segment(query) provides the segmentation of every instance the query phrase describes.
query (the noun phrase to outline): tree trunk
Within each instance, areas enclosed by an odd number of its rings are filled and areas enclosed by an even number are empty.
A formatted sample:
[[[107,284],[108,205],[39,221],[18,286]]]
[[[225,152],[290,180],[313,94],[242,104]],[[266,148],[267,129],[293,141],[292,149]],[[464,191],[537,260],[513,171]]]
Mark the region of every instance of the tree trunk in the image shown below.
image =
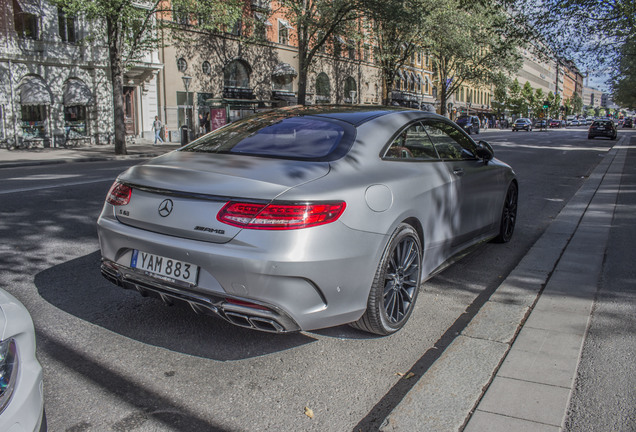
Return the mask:
[[[306,105],[307,84],[308,62],[307,55],[307,51],[304,43],[299,41],[298,57],[299,61],[298,82],[298,105]]]
[[[107,18],[107,26],[112,89],[114,112],[114,126],[115,154],[122,155],[127,154],[125,125],[124,114],[123,87],[123,80],[124,74],[123,67],[122,54],[119,48],[119,38],[123,36],[120,33],[116,22]]]
[[[447,101],[446,103],[447,97],[447,88],[445,80],[440,80],[440,115],[445,116],[446,116],[446,112],[447,106],[446,108]]]

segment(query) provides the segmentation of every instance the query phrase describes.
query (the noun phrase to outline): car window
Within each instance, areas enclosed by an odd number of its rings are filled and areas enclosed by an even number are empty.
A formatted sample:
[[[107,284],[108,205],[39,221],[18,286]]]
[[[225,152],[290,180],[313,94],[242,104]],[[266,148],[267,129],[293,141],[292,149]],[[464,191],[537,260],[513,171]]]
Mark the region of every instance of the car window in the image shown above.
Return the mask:
[[[324,157],[332,153],[342,140],[346,132],[343,126],[336,122],[310,117],[299,117],[277,118],[273,115],[272,118],[258,119],[248,118],[228,125],[193,142],[181,151],[186,151],[216,153],[229,153],[299,159],[314,159]]]
[[[429,137],[425,131],[421,123],[418,122],[410,126],[399,134],[393,141],[383,157],[387,159],[402,159],[425,160],[433,160],[438,159],[437,153]]]
[[[441,159],[449,159],[453,160],[464,159],[476,159],[476,146],[473,141],[457,128],[445,122],[433,120],[430,120],[423,123],[424,128],[434,145]]]

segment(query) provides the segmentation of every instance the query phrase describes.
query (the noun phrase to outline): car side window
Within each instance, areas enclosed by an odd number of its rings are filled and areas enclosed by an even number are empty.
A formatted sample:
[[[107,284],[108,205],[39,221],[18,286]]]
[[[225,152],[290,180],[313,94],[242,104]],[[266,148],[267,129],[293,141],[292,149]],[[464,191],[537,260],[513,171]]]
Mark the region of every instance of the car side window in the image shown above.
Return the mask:
[[[439,158],[432,142],[420,122],[410,126],[399,134],[393,141],[384,155],[384,159],[402,159],[425,160],[435,160]]]
[[[445,122],[433,120],[425,121],[423,126],[434,145],[441,159],[459,160],[464,159],[476,159],[476,145],[457,128]]]

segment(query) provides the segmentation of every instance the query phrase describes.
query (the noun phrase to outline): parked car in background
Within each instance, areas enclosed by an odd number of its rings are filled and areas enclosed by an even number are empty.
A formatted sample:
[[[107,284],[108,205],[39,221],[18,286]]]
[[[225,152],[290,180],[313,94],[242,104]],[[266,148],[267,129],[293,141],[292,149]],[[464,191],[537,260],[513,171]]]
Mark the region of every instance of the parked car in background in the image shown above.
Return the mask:
[[[475,116],[460,116],[455,122],[466,131],[469,135],[474,133],[479,135],[480,129],[480,121],[479,117]]]
[[[548,124],[546,120],[540,119],[542,120],[536,120],[533,127],[542,129],[543,128],[547,128],[547,124]]]
[[[632,128],[633,126],[633,119],[631,118],[625,118],[623,125],[623,128]]]
[[[527,118],[520,118],[514,121],[512,128],[512,131],[516,131],[523,130],[528,131],[528,132],[532,130],[532,122]]]
[[[617,130],[615,125],[612,120],[595,120],[589,128],[588,133],[588,139],[592,139],[599,136],[603,137],[607,137],[613,140],[617,139]]]
[[[42,368],[36,357],[36,346],[34,326],[30,315],[26,308],[14,297],[0,288],[0,431],[9,431],[42,432],[47,430],[46,418],[44,413],[43,384]]]
[[[579,124],[579,123],[578,119],[573,119],[570,121],[570,125],[573,126],[578,126]]]
[[[551,128],[560,128],[562,125],[562,121],[558,119],[552,119],[551,121],[550,119],[549,126]]]
[[[467,248],[490,239],[504,243],[511,239],[516,221],[518,188],[515,174],[509,166],[494,158],[493,148],[485,141],[475,142],[465,131],[445,117],[423,111],[381,108],[312,106],[286,108],[261,112],[218,129],[177,150],[132,167],[120,175],[110,189],[97,224],[102,257],[101,274],[119,286],[160,297],[166,302],[185,300],[195,311],[215,314],[238,326],[276,333],[317,329],[349,323],[360,330],[383,335],[398,331],[408,321],[422,283]]]

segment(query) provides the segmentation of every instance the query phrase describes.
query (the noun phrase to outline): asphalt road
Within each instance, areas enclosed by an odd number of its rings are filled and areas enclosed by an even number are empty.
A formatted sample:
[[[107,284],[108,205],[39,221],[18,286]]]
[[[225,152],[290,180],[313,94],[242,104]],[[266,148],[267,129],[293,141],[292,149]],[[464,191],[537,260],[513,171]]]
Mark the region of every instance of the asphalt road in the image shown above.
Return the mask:
[[[323,431],[374,430],[437,358],[524,255],[583,182],[613,142],[606,140],[587,140],[584,128],[538,132],[485,132],[475,137],[490,141],[498,157],[514,166],[520,181],[519,219],[514,239],[507,245],[486,244],[425,284],[409,324],[401,331],[389,337],[374,337],[346,326],[287,335],[272,335],[235,327],[218,319],[195,314],[186,306],[166,307],[160,302],[114,286],[101,277],[95,223],[107,191],[117,173],[136,161],[97,162],[0,169],[0,284],[23,302],[34,318],[38,340],[38,356],[44,368],[46,407],[50,431],[171,431],[308,430]],[[411,370],[416,375],[408,380],[398,374]],[[313,419],[305,414],[306,407],[313,411]]]

